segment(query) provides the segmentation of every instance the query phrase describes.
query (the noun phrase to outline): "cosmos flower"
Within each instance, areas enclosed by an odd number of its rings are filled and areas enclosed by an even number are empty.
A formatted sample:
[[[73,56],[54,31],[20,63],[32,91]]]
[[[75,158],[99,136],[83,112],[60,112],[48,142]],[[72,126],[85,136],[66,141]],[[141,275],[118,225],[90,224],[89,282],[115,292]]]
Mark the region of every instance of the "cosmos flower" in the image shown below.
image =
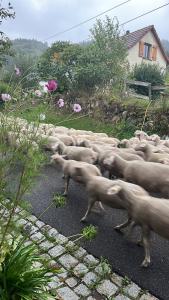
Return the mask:
[[[11,100],[11,96],[8,94],[1,94],[1,99],[6,102],[6,101],[10,101]]]
[[[40,81],[39,84],[41,88],[42,92],[47,93],[48,91],[48,89],[46,85],[48,84],[48,82],[42,81]]]
[[[73,107],[74,112],[80,112],[81,110],[82,109],[80,104],[74,104]]]
[[[41,121],[42,121],[46,119],[46,115],[42,113],[39,115],[40,122]]]
[[[59,99],[57,103],[59,107],[59,108],[64,107],[64,100],[63,99]]]
[[[20,76],[21,73],[19,68],[15,66],[14,71],[15,69],[15,74],[18,76]]]
[[[43,96],[42,95],[42,92],[39,90],[35,90],[34,94],[39,97]]]
[[[50,91],[51,93],[51,91],[55,91],[57,89],[58,85],[57,81],[55,80],[49,80],[47,84],[46,85],[46,86],[49,92]]]

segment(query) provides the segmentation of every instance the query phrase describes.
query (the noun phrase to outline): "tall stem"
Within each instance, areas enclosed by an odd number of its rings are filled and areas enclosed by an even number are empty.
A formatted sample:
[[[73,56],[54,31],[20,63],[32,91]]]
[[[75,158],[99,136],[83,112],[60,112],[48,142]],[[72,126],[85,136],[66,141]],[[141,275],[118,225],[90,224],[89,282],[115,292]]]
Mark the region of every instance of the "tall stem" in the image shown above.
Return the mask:
[[[8,221],[6,225],[5,230],[3,234],[2,239],[0,245],[0,251],[2,247],[5,239],[5,237],[11,222],[11,220],[15,211],[15,209],[20,199],[20,193],[22,184],[22,180],[24,175],[25,170],[25,166],[24,166],[21,173],[18,189],[16,195],[14,202],[13,207],[10,213]]]

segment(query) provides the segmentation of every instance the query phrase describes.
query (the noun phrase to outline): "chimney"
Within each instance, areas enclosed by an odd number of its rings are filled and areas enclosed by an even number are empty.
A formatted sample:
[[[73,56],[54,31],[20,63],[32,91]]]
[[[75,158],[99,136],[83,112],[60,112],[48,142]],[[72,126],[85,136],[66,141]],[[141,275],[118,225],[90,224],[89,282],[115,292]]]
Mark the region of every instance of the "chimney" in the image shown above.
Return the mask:
[[[128,29],[126,32],[126,34],[127,36],[130,32]]]

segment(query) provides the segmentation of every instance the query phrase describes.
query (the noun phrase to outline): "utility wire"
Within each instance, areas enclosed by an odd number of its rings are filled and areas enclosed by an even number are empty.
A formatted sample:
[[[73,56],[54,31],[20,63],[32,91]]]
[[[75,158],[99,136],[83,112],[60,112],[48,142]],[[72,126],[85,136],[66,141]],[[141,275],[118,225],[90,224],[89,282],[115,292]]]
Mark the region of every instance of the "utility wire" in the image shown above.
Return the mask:
[[[119,24],[119,26],[124,26],[124,25],[129,23],[144,16],[154,12],[160,9],[169,5],[169,2],[152,10],[146,12],[133,18],[128,20],[129,21],[122,22],[124,23]],[[92,39],[90,38],[88,38],[82,41],[83,42],[88,41]]]
[[[46,38],[44,41],[46,41],[54,37],[61,35],[74,29],[94,19],[102,15],[119,7],[133,0],[128,0],[126,1],[125,1],[117,5],[102,12],[92,17],[77,24],[69,28],[59,32]]]
[[[151,13],[160,9],[168,5],[169,5],[169,2],[152,10],[148,11],[147,12],[140,15],[125,22],[120,24],[120,26],[122,26],[128,23],[140,18]]]

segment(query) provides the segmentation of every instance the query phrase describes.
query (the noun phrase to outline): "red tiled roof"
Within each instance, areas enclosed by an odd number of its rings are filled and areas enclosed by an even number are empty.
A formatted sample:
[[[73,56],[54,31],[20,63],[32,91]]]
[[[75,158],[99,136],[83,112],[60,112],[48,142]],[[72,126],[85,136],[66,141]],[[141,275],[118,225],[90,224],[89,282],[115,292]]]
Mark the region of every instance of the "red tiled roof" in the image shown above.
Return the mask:
[[[164,57],[167,62],[168,63],[169,63],[169,59],[165,52],[164,48],[163,47],[156,31],[154,27],[154,25],[151,25],[146,27],[130,33],[127,33],[127,34],[123,36],[123,38],[125,41],[128,49],[132,48],[136,43],[140,41],[145,34],[150,31],[152,31],[156,39],[160,49]]]

